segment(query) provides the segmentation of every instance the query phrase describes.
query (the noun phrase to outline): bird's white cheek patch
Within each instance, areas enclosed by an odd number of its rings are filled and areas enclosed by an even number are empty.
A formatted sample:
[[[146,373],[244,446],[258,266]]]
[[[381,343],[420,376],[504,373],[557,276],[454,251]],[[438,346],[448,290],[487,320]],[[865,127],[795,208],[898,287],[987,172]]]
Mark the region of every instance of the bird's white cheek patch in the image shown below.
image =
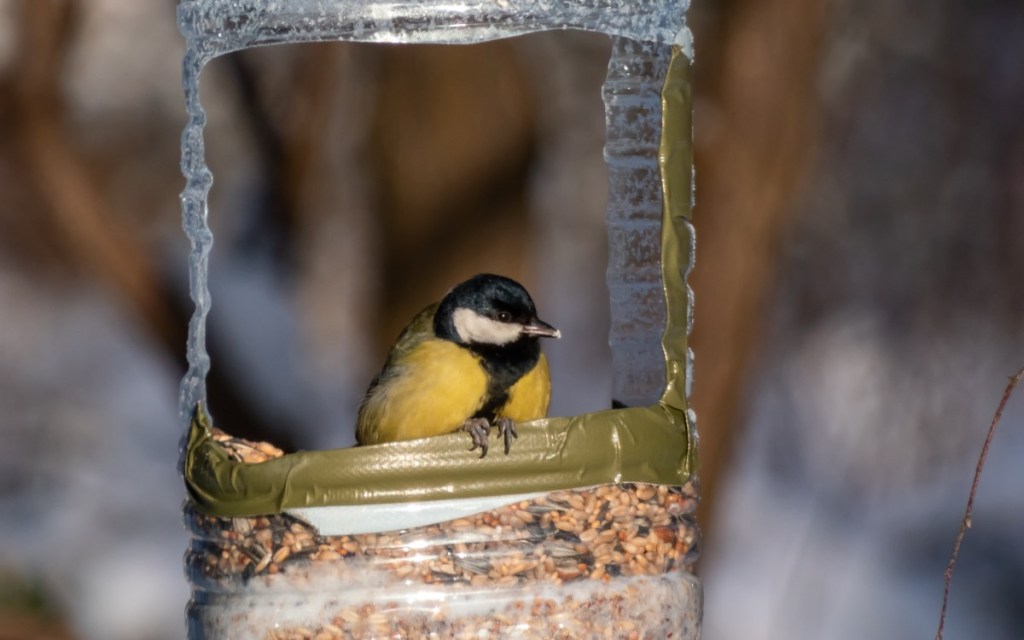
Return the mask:
[[[502,345],[513,342],[519,338],[522,329],[522,325],[511,323],[502,323],[481,315],[469,308],[457,308],[453,315],[454,326],[461,340],[467,342]]]

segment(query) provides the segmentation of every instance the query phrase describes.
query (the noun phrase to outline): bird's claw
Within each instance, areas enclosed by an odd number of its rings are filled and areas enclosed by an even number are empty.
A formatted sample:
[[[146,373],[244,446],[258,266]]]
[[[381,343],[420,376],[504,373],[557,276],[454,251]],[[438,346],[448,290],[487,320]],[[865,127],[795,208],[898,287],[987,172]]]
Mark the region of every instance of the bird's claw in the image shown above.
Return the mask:
[[[514,421],[506,417],[496,419],[496,425],[498,430],[498,434],[504,439],[504,451],[507,456],[509,453],[512,440],[518,438],[518,434],[515,425]]]
[[[481,450],[480,458],[486,457],[489,447],[487,440],[489,435],[490,427],[489,421],[485,418],[470,418],[460,428],[470,434],[473,444],[468,451],[473,451],[480,447]]]
[[[485,418],[474,418],[467,420],[460,428],[470,434],[473,444],[468,451],[473,451],[480,447],[481,450],[480,458],[485,457],[489,449],[488,438],[492,424]],[[508,418],[503,417],[495,420],[494,425],[497,429],[499,437],[503,438],[505,454],[509,453],[512,441],[518,437],[514,421]]]

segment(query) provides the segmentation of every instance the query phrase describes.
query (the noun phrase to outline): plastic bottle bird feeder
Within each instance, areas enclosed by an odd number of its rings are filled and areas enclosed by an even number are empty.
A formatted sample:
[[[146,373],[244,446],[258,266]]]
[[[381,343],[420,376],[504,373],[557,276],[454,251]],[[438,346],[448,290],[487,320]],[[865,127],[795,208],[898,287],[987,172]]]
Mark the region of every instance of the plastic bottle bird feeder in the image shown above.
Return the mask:
[[[695,430],[688,406],[690,297],[686,279],[693,258],[689,32],[684,23],[685,4],[648,0],[627,3],[604,0],[536,2],[532,0],[391,3],[387,0],[187,0],[178,5],[179,24],[189,43],[183,68],[189,121],[183,137],[183,224],[192,242],[191,287],[197,309],[190,327],[189,371],[182,385],[181,411],[189,425],[183,459],[187,489],[186,521],[195,535],[185,561],[193,593],[188,609],[189,638],[696,638],[700,634],[701,586],[690,570],[696,558]],[[207,61],[231,51],[274,43],[325,41],[461,44],[559,29],[578,29],[608,34],[613,44],[604,90],[607,126],[609,269],[615,394],[626,402],[655,397],[651,404],[523,423],[511,453],[478,459],[460,434],[363,447],[282,455],[268,445],[250,447],[214,431],[202,407],[208,363],[204,338],[209,299],[205,272],[212,238],[206,222],[211,175],[205,164],[197,78]]]

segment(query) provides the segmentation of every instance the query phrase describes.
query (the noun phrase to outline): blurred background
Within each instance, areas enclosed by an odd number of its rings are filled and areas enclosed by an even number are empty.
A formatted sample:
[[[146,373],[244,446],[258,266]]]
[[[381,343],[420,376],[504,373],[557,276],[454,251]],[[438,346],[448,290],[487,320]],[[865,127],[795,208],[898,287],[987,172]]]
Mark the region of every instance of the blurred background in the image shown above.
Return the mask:
[[[706,639],[933,637],[938,620],[943,573],[988,423],[1010,375],[1024,364],[1024,11],[1018,0],[830,0],[706,0],[688,12],[696,43],[695,131],[697,158],[696,376],[693,397],[701,434]],[[519,278],[567,338],[550,346],[555,392],[551,413],[563,415],[607,407],[610,393],[601,85],[610,51],[605,37],[566,32],[464,47],[301,45],[247,51],[213,61],[201,77],[209,162],[214,174],[210,402],[219,427],[291,449],[348,446],[358,400],[406,318],[476,271],[495,271]],[[186,242],[179,223],[179,138],[185,119],[179,71],[183,48],[171,0],[6,0],[0,7],[0,639],[166,639],[182,637],[185,599],[177,408],[188,314]],[[994,445],[954,581],[947,638],[1024,638],[1024,398],[1011,400]]]

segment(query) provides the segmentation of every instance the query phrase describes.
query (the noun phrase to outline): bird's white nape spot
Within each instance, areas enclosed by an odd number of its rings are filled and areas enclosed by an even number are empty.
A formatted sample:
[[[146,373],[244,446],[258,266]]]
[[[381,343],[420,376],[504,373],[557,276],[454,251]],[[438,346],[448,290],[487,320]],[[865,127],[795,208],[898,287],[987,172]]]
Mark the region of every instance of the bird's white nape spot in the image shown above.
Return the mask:
[[[500,345],[508,344],[518,339],[521,335],[522,325],[514,323],[503,323],[484,316],[469,308],[458,308],[454,311],[453,320],[455,329],[461,340],[467,343],[478,343]]]

